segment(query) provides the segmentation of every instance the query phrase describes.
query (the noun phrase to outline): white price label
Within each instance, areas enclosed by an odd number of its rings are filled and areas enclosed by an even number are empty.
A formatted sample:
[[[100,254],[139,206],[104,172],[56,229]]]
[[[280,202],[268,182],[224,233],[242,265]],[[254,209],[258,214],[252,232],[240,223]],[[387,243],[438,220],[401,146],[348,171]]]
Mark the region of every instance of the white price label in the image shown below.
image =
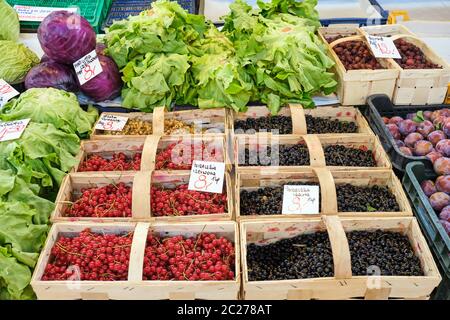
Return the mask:
[[[30,120],[31,119],[22,119],[24,120],[20,120],[5,122],[0,122],[0,142],[6,141],[13,140],[20,138],[23,132],[27,126]]]
[[[82,85],[89,81],[95,77],[103,71],[95,49],[74,63],[73,64],[76,73],[79,80],[80,85]]]
[[[69,8],[65,8],[43,7],[30,6],[20,5],[14,5],[13,9],[14,8],[18,15],[20,21],[25,21],[40,22],[44,20],[46,16],[55,11],[59,11],[63,10],[75,13],[79,10],[75,7]]]
[[[366,37],[372,52],[376,58],[389,58],[400,59],[401,56],[391,38],[387,37],[376,36],[366,35]]]
[[[225,163],[221,162],[216,162],[202,161],[194,160],[192,165],[191,172],[188,189],[198,191],[213,193],[223,193],[223,188],[225,167]]]
[[[124,128],[129,118],[120,116],[112,115],[102,114],[95,128],[95,129],[99,130],[116,131],[122,131]]]
[[[4,80],[2,79],[0,79],[0,109],[12,98],[20,94],[19,93],[18,91],[17,91],[9,84]]]
[[[283,199],[282,214],[319,214],[319,186],[299,185],[285,185],[284,188]]]

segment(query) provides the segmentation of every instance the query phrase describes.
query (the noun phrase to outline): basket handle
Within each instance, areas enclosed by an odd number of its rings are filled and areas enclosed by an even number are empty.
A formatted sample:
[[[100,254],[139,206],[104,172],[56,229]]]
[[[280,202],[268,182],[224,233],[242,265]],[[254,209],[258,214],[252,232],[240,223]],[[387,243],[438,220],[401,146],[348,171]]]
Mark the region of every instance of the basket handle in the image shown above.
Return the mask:
[[[305,114],[302,105],[298,104],[289,104],[291,115],[293,131],[293,134],[300,135],[306,135],[307,133],[307,127]]]
[[[364,40],[364,36],[358,35],[354,35],[356,36],[352,36],[338,39],[329,44],[331,48],[332,48],[337,45],[344,42],[351,41],[355,41],[359,40],[363,41]]]
[[[141,171],[153,171],[155,168],[157,149],[161,136],[159,135],[152,135],[146,137],[141,158],[142,158],[141,163]]]
[[[135,174],[133,181],[132,194],[132,215],[133,219],[147,219],[151,218],[151,187],[152,171],[140,171]]]
[[[165,107],[155,107],[153,111],[153,116],[152,123],[153,131],[152,129],[153,135],[160,135],[160,136],[164,135],[164,125]]]
[[[147,239],[148,231],[150,227],[150,223],[137,223],[134,231],[131,249],[130,254],[128,276],[128,281],[135,282],[141,282],[143,275],[144,255]]]
[[[322,215],[337,215],[338,211],[337,198],[335,184],[334,179],[330,171],[327,168],[324,167],[320,168],[311,168],[316,175],[319,181],[320,186],[321,198],[321,211]]]
[[[322,145],[317,135],[305,135],[303,138],[308,148],[308,150],[310,158],[310,166],[315,167],[325,167],[326,165],[325,157]]]

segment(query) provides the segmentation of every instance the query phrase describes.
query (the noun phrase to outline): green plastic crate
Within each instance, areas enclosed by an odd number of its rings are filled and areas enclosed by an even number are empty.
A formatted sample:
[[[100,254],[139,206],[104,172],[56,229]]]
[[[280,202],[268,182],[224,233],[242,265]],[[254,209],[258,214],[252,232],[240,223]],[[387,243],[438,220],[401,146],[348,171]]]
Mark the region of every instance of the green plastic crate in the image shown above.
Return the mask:
[[[42,7],[67,8],[68,7],[78,7],[82,16],[85,17],[97,33],[101,32],[101,27],[103,22],[107,16],[113,0],[37,0],[6,0],[11,6],[20,5]],[[21,27],[22,31],[35,32],[39,26],[40,22],[21,21]]]

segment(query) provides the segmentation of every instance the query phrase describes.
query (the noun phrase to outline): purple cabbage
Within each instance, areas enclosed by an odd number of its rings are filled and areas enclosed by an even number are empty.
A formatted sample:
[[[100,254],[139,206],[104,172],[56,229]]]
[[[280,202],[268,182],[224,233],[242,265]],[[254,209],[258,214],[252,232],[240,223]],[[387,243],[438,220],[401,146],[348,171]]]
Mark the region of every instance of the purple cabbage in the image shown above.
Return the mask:
[[[68,66],[56,63],[57,62],[48,61],[40,64],[32,68],[28,73],[25,79],[25,89],[36,88],[46,88],[50,87],[67,91],[74,92],[79,91],[79,87],[74,70]]]

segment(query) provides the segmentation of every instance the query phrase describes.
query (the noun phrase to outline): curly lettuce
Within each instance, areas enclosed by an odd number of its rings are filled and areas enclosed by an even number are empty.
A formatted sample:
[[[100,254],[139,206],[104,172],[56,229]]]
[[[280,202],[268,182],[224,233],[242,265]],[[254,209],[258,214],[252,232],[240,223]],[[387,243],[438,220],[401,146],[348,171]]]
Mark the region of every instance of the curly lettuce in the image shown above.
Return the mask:
[[[0,40],[8,40],[16,42],[19,40],[20,28],[19,18],[17,12],[4,0],[0,0]]]
[[[25,45],[6,40],[0,40],[0,78],[11,84],[16,84],[22,82],[30,69],[40,63],[40,61],[37,55],[27,47]]]

